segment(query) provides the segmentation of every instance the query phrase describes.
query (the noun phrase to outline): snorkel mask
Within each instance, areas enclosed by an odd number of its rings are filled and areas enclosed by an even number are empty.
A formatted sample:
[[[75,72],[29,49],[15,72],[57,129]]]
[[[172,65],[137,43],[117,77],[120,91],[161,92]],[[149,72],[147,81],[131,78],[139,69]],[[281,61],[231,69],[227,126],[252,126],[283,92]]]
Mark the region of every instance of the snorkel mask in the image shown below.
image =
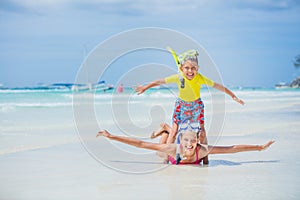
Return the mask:
[[[178,56],[178,60],[181,65],[185,62],[188,61],[188,60],[194,62],[198,67],[198,60],[197,56],[199,55],[197,51],[195,50],[189,50],[183,53]]]
[[[170,52],[172,55],[178,67],[179,72],[180,70],[180,68],[183,63],[189,60],[196,63],[198,66],[198,59],[197,57],[199,54],[197,50],[190,50],[186,51],[181,54],[178,55],[178,57],[176,53],[171,47],[167,47],[168,51],[170,51]]]
[[[198,59],[197,57],[199,54],[197,50],[189,50],[183,53],[178,56],[177,55],[175,51],[172,48],[168,47],[166,48],[169,50],[173,57],[177,65],[179,74],[180,76],[180,80],[181,86],[179,87],[184,88],[185,86],[185,81],[183,77],[183,74],[180,68],[183,63],[187,61],[191,61],[192,62],[197,66],[198,66]]]

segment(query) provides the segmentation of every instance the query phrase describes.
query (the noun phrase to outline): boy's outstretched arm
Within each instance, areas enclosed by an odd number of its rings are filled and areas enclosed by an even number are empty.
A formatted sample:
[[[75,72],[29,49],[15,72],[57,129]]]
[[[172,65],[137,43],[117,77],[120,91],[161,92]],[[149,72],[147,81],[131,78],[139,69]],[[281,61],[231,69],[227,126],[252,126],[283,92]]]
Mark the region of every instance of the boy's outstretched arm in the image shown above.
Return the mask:
[[[153,87],[158,86],[162,84],[166,84],[165,80],[164,79],[160,79],[155,81],[154,81],[144,86],[142,85],[137,86],[135,89],[135,90],[138,94],[142,94],[144,92],[148,89]]]
[[[227,94],[232,97],[232,99],[241,104],[242,105],[244,105],[245,104],[243,100],[239,99],[234,93],[227,88],[220,84],[215,82],[213,86],[213,88],[217,89]]]

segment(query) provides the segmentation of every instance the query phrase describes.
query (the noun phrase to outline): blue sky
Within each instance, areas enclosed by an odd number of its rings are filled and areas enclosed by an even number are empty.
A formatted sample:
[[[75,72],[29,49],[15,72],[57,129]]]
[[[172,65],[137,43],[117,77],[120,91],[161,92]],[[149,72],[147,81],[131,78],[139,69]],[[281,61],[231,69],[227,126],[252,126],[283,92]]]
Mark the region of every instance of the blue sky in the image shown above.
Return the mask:
[[[202,0],[198,1],[186,0],[155,0],[151,1],[143,0],[43,0],[0,0],[0,83],[10,87],[23,86],[31,86],[39,83],[68,82],[74,82],[78,70],[84,58],[84,49],[90,51],[98,44],[111,36],[130,29],[149,27],[158,27],[176,30],[191,37],[202,45],[215,62],[222,76],[225,86],[259,86],[270,87],[281,81],[290,81],[300,74],[293,66],[292,59],[300,53],[300,3],[296,0],[233,0],[229,1],[215,0]],[[111,72],[106,81],[113,84],[116,80],[115,74]]]

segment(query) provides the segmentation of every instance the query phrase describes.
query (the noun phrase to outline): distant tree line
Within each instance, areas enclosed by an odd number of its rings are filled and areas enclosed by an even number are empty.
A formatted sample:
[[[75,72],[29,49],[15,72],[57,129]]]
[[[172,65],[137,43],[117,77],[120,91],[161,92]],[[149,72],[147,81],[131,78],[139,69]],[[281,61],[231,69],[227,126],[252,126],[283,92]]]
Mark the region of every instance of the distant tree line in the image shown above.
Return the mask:
[[[300,54],[296,56],[293,61],[294,66],[297,70],[300,66]]]
[[[289,86],[293,88],[300,88],[300,76],[299,76],[294,80],[291,82]],[[300,68],[300,54],[296,56],[293,61],[293,64],[296,69]]]

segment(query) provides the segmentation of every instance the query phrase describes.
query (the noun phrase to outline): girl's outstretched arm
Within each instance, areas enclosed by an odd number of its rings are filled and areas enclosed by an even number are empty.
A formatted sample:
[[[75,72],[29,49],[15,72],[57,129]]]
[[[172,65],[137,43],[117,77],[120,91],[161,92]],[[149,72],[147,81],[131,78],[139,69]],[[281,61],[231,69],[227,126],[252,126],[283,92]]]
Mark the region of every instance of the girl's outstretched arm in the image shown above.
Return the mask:
[[[96,137],[103,136],[111,140],[113,140],[127,144],[133,146],[137,146],[135,147],[146,149],[159,151],[167,153],[169,153],[168,151],[171,149],[173,149],[173,145],[155,143],[147,142],[133,138],[121,136],[118,136],[110,134],[108,131],[104,130],[101,131],[100,130],[96,136]],[[176,147],[174,145],[174,151],[176,151]]]
[[[227,94],[232,97],[233,100],[241,104],[242,105],[244,105],[245,104],[243,100],[239,99],[234,93],[224,86],[220,84],[215,82],[213,88],[214,88],[223,92]]]
[[[261,151],[266,149],[274,143],[276,141],[270,141],[263,145],[242,145],[224,146],[209,146],[209,154],[226,154],[242,152],[253,151]]]
[[[142,85],[137,86],[135,89],[135,91],[139,94],[143,93],[144,92],[148,89],[153,87],[158,86],[162,84],[165,84],[166,83],[164,79],[160,79],[155,81],[154,81],[144,86]]]

